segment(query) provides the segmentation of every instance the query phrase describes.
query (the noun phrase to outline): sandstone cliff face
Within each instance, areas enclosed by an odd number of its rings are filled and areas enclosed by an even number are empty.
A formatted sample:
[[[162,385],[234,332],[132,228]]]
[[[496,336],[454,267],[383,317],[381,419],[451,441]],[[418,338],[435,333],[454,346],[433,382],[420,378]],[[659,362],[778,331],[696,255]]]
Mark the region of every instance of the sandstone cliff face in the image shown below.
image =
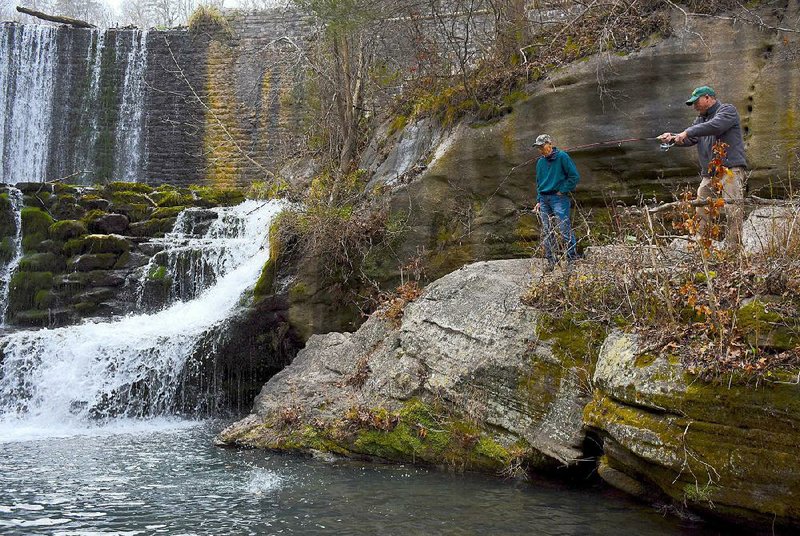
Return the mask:
[[[604,55],[577,62],[526,88],[529,97],[513,105],[513,112],[490,124],[465,120],[450,129],[432,128],[427,121],[409,124],[403,131],[387,136],[388,128],[377,136],[361,164],[372,176],[370,187],[382,184],[392,187],[394,211],[409,214],[409,231],[400,251],[405,259],[425,248],[430,276],[436,278],[471,261],[527,255],[538,244],[538,224],[526,209],[535,204],[534,150],[530,144],[540,132],[550,133],[560,147],[568,148],[601,141],[656,136],[665,131],[678,132],[692,123],[694,111],[683,103],[693,88],[706,83],[716,88],[721,101],[735,104],[741,116],[750,167],[750,192],[765,195],[780,193],[796,164],[800,135],[796,120],[800,115],[800,73],[796,67],[800,54],[800,41],[794,34],[765,31],[751,25],[711,19],[691,19],[688,23],[678,11],[672,19],[674,34],[630,55]],[[617,199],[629,202],[643,198],[671,199],[686,183],[696,189],[699,168],[694,148],[677,148],[661,153],[656,141],[643,141],[570,151],[582,176],[575,198],[586,212],[594,212]],[[785,8],[760,10],[766,24],[777,25],[797,19],[797,2],[789,2]]]

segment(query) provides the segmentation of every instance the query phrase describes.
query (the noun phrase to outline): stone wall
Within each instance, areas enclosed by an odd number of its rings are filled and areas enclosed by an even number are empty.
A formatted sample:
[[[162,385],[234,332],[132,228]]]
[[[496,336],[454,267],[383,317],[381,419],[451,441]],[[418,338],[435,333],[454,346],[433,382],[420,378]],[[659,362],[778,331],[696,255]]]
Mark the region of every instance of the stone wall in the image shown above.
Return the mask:
[[[34,100],[34,126],[23,109],[1,126],[0,150],[15,151],[21,161],[0,175],[0,183],[35,182],[71,177],[72,181],[90,184],[120,180],[184,186],[203,183],[221,186],[242,186],[268,177],[281,162],[297,153],[303,122],[307,88],[303,78],[310,46],[323,37],[318,20],[296,9],[278,8],[258,12],[226,11],[227,26],[166,30],[110,29],[105,31],[8,23],[0,23],[0,43],[12,58],[8,68],[0,65],[0,80],[9,80],[0,96],[0,106],[24,108],[25,101]],[[469,13],[457,2],[443,2],[440,6],[400,4],[373,28],[377,42],[375,71],[369,74],[390,80],[372,107],[379,107],[425,68],[456,72],[460,61],[471,65],[494,40],[494,19],[487,2],[472,5]],[[544,11],[529,5],[531,25],[565,16],[565,10]],[[447,37],[468,35],[471,46],[457,54],[444,42]],[[30,166],[23,161],[28,150],[40,151],[44,167]],[[24,139],[18,135],[20,124],[32,132]],[[16,79],[32,83],[32,88],[16,87]],[[45,61],[30,60],[46,49]],[[21,147],[34,139],[37,147]]]

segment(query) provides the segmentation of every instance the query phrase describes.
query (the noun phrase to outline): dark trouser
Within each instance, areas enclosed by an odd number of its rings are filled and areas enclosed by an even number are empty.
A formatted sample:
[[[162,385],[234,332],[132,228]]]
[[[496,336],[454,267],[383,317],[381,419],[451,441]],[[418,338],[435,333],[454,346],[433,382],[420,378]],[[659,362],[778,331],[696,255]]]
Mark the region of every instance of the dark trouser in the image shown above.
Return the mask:
[[[570,261],[577,258],[576,245],[576,239],[571,227],[570,212],[570,198],[568,194],[539,194],[538,199],[540,206],[540,217],[542,225],[543,239],[545,250],[545,256],[550,263],[555,263],[560,255],[561,250],[566,249],[566,256]]]

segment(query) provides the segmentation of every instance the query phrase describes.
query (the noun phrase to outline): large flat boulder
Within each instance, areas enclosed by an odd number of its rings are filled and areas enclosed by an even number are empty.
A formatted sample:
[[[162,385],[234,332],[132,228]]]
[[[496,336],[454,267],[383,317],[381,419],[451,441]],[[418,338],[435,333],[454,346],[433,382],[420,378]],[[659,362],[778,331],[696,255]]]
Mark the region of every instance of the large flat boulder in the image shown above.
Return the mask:
[[[312,336],[291,365],[269,380],[257,398],[252,414],[220,433],[219,442],[232,445],[297,450],[325,450],[353,456],[367,455],[397,461],[452,465],[464,468],[502,470],[521,465],[543,467],[577,463],[582,454],[582,409],[588,399],[585,364],[553,351],[552,343],[537,338],[538,312],[522,304],[519,299],[531,278],[532,262],[528,259],[473,263],[431,284],[415,302],[408,304],[400,321],[374,315],[356,332]]]

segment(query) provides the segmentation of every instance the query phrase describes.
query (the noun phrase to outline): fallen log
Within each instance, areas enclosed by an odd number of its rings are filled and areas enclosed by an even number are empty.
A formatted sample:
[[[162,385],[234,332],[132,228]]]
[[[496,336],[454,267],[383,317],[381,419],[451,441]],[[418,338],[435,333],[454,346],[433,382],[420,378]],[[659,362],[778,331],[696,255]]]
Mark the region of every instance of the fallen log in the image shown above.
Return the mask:
[[[70,25],[74,27],[83,28],[96,28],[96,26],[88,22],[81,20],[63,16],[51,15],[20,6],[17,6],[16,9],[18,12],[51,22],[53,22]]]

